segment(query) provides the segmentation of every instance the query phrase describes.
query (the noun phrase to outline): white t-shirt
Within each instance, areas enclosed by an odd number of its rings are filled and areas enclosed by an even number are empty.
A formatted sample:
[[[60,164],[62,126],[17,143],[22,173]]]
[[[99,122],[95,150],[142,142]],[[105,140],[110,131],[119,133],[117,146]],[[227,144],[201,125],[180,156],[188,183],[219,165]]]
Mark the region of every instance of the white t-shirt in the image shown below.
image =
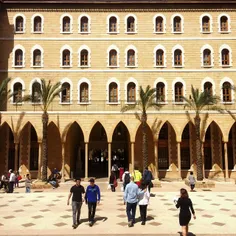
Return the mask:
[[[14,173],[11,173],[10,176],[9,182],[15,182],[16,177]]]
[[[148,188],[145,193],[140,196],[138,204],[141,205],[148,205],[149,204],[150,194]]]

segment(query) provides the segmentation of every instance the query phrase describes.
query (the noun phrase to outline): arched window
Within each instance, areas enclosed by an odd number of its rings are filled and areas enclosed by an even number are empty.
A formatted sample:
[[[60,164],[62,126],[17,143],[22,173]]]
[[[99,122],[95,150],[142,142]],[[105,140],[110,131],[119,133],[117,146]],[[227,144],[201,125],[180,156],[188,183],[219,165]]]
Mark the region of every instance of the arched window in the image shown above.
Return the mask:
[[[127,32],[129,32],[127,33],[132,32],[130,33],[135,32],[135,18],[131,16],[127,18]]]
[[[136,100],[136,87],[135,83],[131,82],[127,85],[127,102],[135,102]]]
[[[182,51],[180,49],[176,49],[174,52],[174,66],[182,66]]]
[[[66,16],[62,19],[62,30],[63,32],[67,32],[67,33],[71,31],[71,21],[70,17]]]
[[[202,32],[210,32],[210,27],[211,29],[210,24],[210,18],[208,16],[204,16],[203,18],[202,16]]]
[[[17,49],[15,52],[15,61],[14,65],[17,66],[23,66],[23,51],[21,49]]]
[[[109,55],[109,66],[117,66],[117,52],[114,48],[113,50],[110,50]]]
[[[80,103],[85,103],[89,102],[89,87],[87,83],[85,82],[84,82],[80,84]]]
[[[203,52],[203,65],[206,66],[211,66],[212,62],[211,61],[211,51],[209,49],[205,49]]]
[[[42,20],[40,16],[37,16],[35,17],[33,23],[34,21],[34,28],[33,28],[35,33],[41,33],[42,31]]]
[[[70,84],[67,82],[66,82],[62,84],[61,100],[61,103],[69,103],[70,101],[70,97],[71,91],[70,91],[71,89]]]
[[[230,64],[230,53],[228,49],[223,49],[221,52],[221,60],[222,66],[229,66]]]
[[[42,61],[42,57],[41,52],[39,49],[35,49],[37,50],[34,50],[33,55],[33,66],[41,66]]]
[[[230,102],[232,101],[232,97],[231,93],[232,87],[230,83],[228,82],[224,82],[222,88],[223,102]]]
[[[229,26],[228,17],[226,16],[222,16],[220,19],[220,31],[223,32],[228,32],[229,30]]]
[[[165,84],[162,82],[158,82],[156,86],[156,101],[159,102],[164,102],[165,100]]]
[[[173,23],[173,31],[176,32],[181,32],[182,31],[181,22],[181,17],[177,16],[175,18],[174,16]]]
[[[128,50],[127,55],[127,66],[135,66],[135,51],[133,49],[129,49],[131,50]]]
[[[40,89],[41,91],[41,86],[39,82],[34,82],[32,86],[32,101],[33,103],[37,103],[40,102],[40,98],[41,100],[39,93]]]
[[[89,32],[89,19],[85,16],[83,16],[80,21],[80,32],[84,33]]]
[[[118,102],[118,87],[116,83],[114,82],[113,82],[109,84],[109,102]]]
[[[175,88],[175,102],[183,102],[183,84],[181,82],[177,82],[175,85],[174,90]]]
[[[156,17],[155,24],[155,28],[156,32],[163,32],[164,30],[164,21],[162,17],[161,16],[157,16],[159,17]]]
[[[80,53],[80,66],[88,66],[88,54],[89,54],[87,50],[85,49],[83,49]]]
[[[18,103],[22,102],[22,84],[18,82],[14,84],[13,89],[13,101],[14,103]]]
[[[70,58],[71,54],[69,50],[68,49],[64,49],[66,50],[63,50],[62,55],[62,66],[70,66],[71,65]]]
[[[156,66],[164,66],[164,51],[161,49],[160,49],[156,51]]]
[[[23,33],[24,31],[24,18],[21,16],[17,16],[15,20],[15,32],[19,33]]]
[[[114,17],[110,17],[109,22],[109,32],[112,33],[116,33],[117,31],[117,18],[113,16]]]
[[[211,95],[213,95],[213,86],[211,82],[208,82],[204,83],[204,91],[206,91]]]

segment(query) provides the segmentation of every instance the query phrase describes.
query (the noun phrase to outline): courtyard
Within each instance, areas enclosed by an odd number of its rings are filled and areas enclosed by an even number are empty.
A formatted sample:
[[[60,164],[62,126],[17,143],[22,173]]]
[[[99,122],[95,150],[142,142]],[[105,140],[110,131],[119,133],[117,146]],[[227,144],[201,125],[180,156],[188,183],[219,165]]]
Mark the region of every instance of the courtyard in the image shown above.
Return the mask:
[[[97,209],[96,216],[96,224],[90,229],[87,219],[87,208],[84,203],[82,208],[81,223],[77,229],[72,229],[72,215],[71,206],[67,206],[67,199],[70,188],[74,183],[70,181],[63,183],[58,189],[32,190],[31,194],[26,194],[23,182],[22,187],[15,189],[15,193],[11,194],[0,193],[0,208],[1,212],[0,221],[0,235],[99,235],[179,235],[180,229],[178,221],[178,211],[173,202],[173,198],[177,195],[180,188],[185,186],[183,182],[162,182],[162,187],[152,189],[152,195],[148,211],[148,220],[146,226],[142,226],[138,219],[139,215],[139,208],[136,214],[137,222],[133,228],[128,228],[125,207],[123,203],[123,194],[120,190],[121,183],[117,188],[117,192],[113,193],[107,190],[107,183],[102,179],[96,182],[100,186],[102,194],[101,202]],[[235,224],[236,216],[236,187],[234,183],[224,183],[216,182],[216,187],[213,189],[196,189],[196,192],[189,193],[194,205],[197,219],[190,222],[190,235],[236,235],[236,228]],[[86,186],[88,182],[82,182],[82,185]]]

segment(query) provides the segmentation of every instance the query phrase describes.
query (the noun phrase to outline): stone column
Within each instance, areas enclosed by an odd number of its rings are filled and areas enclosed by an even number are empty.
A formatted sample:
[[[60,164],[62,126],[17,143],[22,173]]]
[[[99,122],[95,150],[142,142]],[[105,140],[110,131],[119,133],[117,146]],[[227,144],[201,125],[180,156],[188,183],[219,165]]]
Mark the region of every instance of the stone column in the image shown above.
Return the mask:
[[[181,174],[181,149],[180,142],[177,142],[177,148],[178,162],[178,170],[180,179],[182,179]]]
[[[18,154],[19,146],[19,142],[16,141],[15,144],[15,155],[14,160],[15,158],[14,163],[14,170],[17,171],[18,171],[18,167],[19,169],[18,164]]]
[[[36,178],[41,179],[41,175],[42,161],[42,142],[40,141],[38,141],[39,148],[38,151],[38,177]]]
[[[89,179],[88,178],[88,142],[85,142],[85,180]]]
[[[204,149],[204,142],[202,142],[202,146],[201,150],[202,154],[202,161],[203,173],[203,177],[205,180],[205,162]]]
[[[129,170],[131,174],[134,170],[134,142],[131,142],[131,170]]]
[[[65,172],[65,144],[66,143],[62,142],[62,163],[61,176],[62,176],[61,179],[62,182],[65,182],[65,176],[64,178]]]
[[[110,177],[111,173],[111,144],[112,143],[108,142],[108,179]]]
[[[228,179],[229,177],[228,162],[228,149],[227,142],[224,142],[224,152],[225,166],[225,178]]]
[[[158,164],[158,141],[154,141],[154,150],[155,164],[155,170],[156,168],[155,173],[155,179],[158,179],[159,174],[158,176],[159,171]]]

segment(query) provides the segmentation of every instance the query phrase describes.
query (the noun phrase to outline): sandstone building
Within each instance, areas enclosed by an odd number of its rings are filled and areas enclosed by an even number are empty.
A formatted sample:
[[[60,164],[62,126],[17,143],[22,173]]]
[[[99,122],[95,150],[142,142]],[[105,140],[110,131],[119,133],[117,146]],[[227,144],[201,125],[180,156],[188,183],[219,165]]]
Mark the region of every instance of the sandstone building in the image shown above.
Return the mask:
[[[49,169],[57,168],[63,172],[66,178],[78,175],[83,177],[96,176],[107,177],[112,164],[116,158],[122,166],[133,169],[134,165],[141,166],[141,130],[139,121],[135,119],[134,113],[121,113],[121,107],[128,103],[134,103],[138,97],[139,86],[153,86],[162,96],[162,107],[160,111],[150,110],[148,114],[149,131],[149,163],[156,177],[177,179],[186,177],[189,170],[194,168],[196,161],[196,151],[194,147],[195,134],[192,123],[187,116],[181,96],[190,96],[191,85],[202,90],[206,89],[221,97],[221,106],[235,113],[235,93],[224,85],[235,86],[236,64],[236,2],[232,0],[194,0],[157,0],[149,1],[143,0],[109,1],[71,0],[59,1],[49,0],[1,0],[0,13],[0,80],[11,76],[10,89],[16,93],[8,102],[6,108],[2,113],[0,135],[0,172],[6,171],[10,168],[19,169],[22,174],[29,172],[34,177],[40,176],[41,166],[41,151],[42,129],[40,102],[35,91],[42,78],[55,82],[60,81],[65,88],[60,97],[54,101],[49,110],[50,123],[48,127],[49,137]],[[210,111],[208,117],[204,113],[202,118],[206,120],[203,128],[205,177],[214,178],[236,179],[236,124],[233,116]],[[30,93],[35,100],[31,103],[18,103],[19,98]],[[153,132],[153,124],[157,125],[157,131]],[[193,119],[193,111],[188,111]]]

